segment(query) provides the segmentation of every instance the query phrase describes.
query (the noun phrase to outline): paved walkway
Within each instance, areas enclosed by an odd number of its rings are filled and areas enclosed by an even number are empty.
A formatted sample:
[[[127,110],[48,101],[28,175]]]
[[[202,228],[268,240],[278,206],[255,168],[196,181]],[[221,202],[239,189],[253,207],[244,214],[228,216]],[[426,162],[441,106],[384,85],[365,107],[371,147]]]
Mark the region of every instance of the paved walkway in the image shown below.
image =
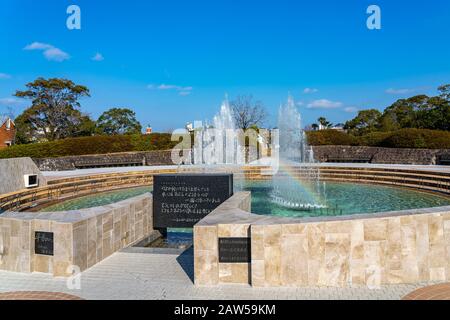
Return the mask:
[[[409,293],[428,284],[414,285],[400,285],[384,286],[380,289],[372,290],[365,288],[254,288],[247,286],[228,286],[196,288],[192,283],[193,268],[192,263],[192,253],[188,252],[181,255],[119,252],[81,274],[81,290],[68,290],[66,279],[53,277],[45,274],[21,274],[0,271],[0,292],[29,291],[62,292],[85,299],[118,299],[122,300],[131,299],[179,299],[183,300],[232,299],[348,299],[354,300],[361,299],[400,299]]]

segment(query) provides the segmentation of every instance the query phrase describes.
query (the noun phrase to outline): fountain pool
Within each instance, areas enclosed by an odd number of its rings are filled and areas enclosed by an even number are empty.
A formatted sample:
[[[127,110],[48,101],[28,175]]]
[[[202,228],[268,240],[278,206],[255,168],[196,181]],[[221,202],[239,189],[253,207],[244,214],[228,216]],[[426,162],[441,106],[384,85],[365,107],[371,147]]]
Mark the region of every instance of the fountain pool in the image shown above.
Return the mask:
[[[242,183],[244,190],[252,192],[252,212],[256,214],[299,218],[304,217],[329,216],[336,216],[415,209],[437,207],[450,205],[450,198],[436,194],[428,193],[409,189],[371,184],[335,182],[321,182],[320,201],[326,205],[322,208],[294,208],[281,204],[277,204],[269,195],[273,193],[274,184],[270,181],[246,181]],[[152,187],[140,187],[136,188],[119,190],[86,196],[66,201],[41,209],[42,212],[51,212],[83,209],[110,204],[152,191]],[[316,190],[317,186],[316,182],[304,182],[291,185],[293,193],[303,193],[307,190]]]

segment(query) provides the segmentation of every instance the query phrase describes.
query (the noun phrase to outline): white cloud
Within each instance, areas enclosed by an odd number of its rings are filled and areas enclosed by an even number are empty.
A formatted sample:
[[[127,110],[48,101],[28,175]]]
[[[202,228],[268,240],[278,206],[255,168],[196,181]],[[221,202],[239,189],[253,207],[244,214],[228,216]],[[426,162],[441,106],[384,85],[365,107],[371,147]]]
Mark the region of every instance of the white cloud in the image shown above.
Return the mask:
[[[304,94],[308,94],[317,93],[319,90],[315,88],[305,88],[303,91]]]
[[[170,90],[175,89],[177,90],[181,87],[174,85],[170,85],[162,84],[157,87],[160,90]]]
[[[409,89],[407,88],[399,89],[390,88],[386,90],[386,93],[391,94],[396,94],[394,95],[403,94],[411,93],[415,91],[415,89]]]
[[[104,60],[104,58],[102,54],[98,52],[91,58],[91,60],[99,62]]]
[[[34,43],[28,45],[23,49],[29,51],[36,50],[43,51],[43,54],[46,59],[50,61],[62,62],[62,61],[70,59],[70,55],[67,53],[56,47],[52,45],[38,42],[34,42]]]
[[[11,75],[4,73],[0,73],[0,79],[10,79],[11,77]]]
[[[343,104],[340,102],[331,101],[326,99],[318,99],[320,100],[316,100],[308,104],[307,107],[311,109],[332,109],[342,107]]]
[[[180,93],[179,94],[179,95],[184,96],[190,95],[193,89],[193,87],[191,86],[184,86],[165,84],[161,84],[157,85],[153,84],[151,84],[147,86],[148,89],[153,90],[174,90]]]
[[[55,48],[51,45],[47,44],[38,42],[34,42],[34,43],[28,45],[23,49],[28,50],[47,50],[53,48]]]
[[[21,101],[17,99],[13,98],[0,98],[0,105],[11,106],[21,105]]]
[[[52,48],[44,51],[44,55],[48,60],[53,61],[61,62],[65,60],[68,60],[70,57],[67,53],[63,51],[58,48]]]
[[[355,107],[347,107],[343,110],[346,112],[350,113],[354,113],[358,112],[359,109]]]

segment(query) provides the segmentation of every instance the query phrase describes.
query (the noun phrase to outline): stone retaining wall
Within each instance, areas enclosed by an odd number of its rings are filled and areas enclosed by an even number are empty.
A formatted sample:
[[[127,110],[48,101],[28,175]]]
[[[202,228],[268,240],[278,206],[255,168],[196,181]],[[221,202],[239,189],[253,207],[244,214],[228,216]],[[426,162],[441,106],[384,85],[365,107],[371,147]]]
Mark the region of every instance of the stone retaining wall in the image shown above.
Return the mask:
[[[386,148],[376,147],[354,146],[315,146],[313,147],[315,159],[320,162],[334,162],[337,160],[341,160],[338,162],[355,162],[359,161],[378,164],[404,164],[427,165],[434,165],[439,164],[441,156],[450,157],[450,149],[438,149],[434,150],[428,149],[408,149]]]
[[[439,150],[419,149],[402,149],[356,146],[313,146],[315,159],[319,162],[365,162],[379,164],[407,164],[430,165],[440,164],[440,158],[450,159],[450,150],[446,149]],[[73,156],[68,157],[33,159],[41,171],[53,171],[74,170],[78,168],[99,167],[127,166],[140,165],[148,166],[167,165],[173,165],[171,157],[171,150],[163,151],[132,152],[95,155]],[[250,154],[250,160],[253,161],[257,159],[256,155]]]
[[[131,152],[123,153],[117,153],[97,155],[91,155],[75,156],[55,158],[32,159],[34,161],[41,171],[59,171],[72,170],[84,168],[103,167],[136,166],[148,166],[169,165],[173,165],[171,157],[171,150],[164,151]]]
[[[142,240],[153,232],[152,203],[151,195],[147,194],[109,205],[95,208],[73,211],[50,213],[40,213],[6,212],[0,216],[0,270],[19,272],[38,272],[49,273],[55,276],[71,276],[71,266],[77,266],[80,271],[86,270],[119,250]],[[35,254],[35,235],[37,231],[54,233],[54,256]]]

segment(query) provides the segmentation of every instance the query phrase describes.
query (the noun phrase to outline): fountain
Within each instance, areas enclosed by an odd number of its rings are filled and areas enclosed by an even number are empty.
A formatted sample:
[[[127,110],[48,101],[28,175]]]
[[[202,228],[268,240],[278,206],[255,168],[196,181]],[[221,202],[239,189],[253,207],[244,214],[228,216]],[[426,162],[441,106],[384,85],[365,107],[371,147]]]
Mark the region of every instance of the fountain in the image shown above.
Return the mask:
[[[195,130],[195,134],[193,162],[196,165],[242,165],[245,161],[245,156],[244,149],[241,145],[240,131],[236,129],[232,110],[226,98],[218,114],[214,117],[212,125],[205,124]]]
[[[278,169],[272,180],[272,188],[271,197],[272,201],[278,205],[292,209],[299,210],[311,210],[325,208],[321,200],[321,188],[319,170],[311,166],[314,161],[313,149],[307,144],[307,137],[301,125],[301,116],[297,109],[293,98],[290,95],[286,105],[280,107],[279,112],[278,125],[279,139],[278,148],[279,152]],[[301,175],[296,174],[300,169]]]

